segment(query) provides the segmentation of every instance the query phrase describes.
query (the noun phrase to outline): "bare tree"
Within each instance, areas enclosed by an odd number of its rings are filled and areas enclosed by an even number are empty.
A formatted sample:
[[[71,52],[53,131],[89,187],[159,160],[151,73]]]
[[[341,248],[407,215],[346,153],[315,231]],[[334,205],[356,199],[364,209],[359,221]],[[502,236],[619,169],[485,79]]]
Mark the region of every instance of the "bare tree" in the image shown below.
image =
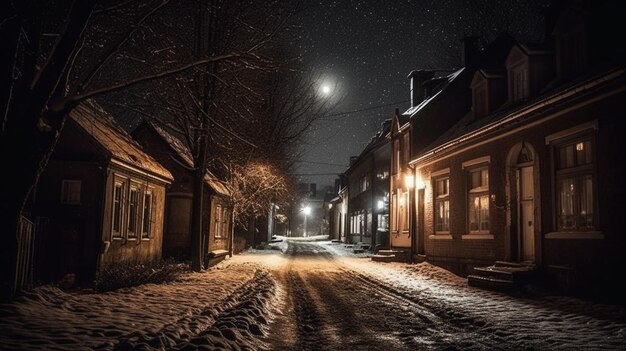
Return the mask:
[[[220,64],[231,63],[235,66],[244,67],[251,61],[261,59],[260,53],[269,39],[266,35],[267,19],[259,18],[254,23],[238,22],[238,28],[245,28],[254,40],[247,41],[247,45],[220,51],[207,51],[194,55],[181,55],[178,47],[166,48],[174,42],[159,35],[153,36],[164,41],[150,44],[141,42],[151,29],[148,23],[160,12],[172,5],[170,0],[116,1],[100,4],[93,0],[55,1],[22,0],[3,3],[0,21],[0,36],[4,49],[0,54],[2,67],[0,105],[2,116],[0,147],[0,162],[11,167],[0,186],[0,209],[2,296],[9,297],[14,293],[13,284],[16,271],[17,231],[26,201],[46,165],[62,130],[67,114],[84,100],[166,77],[177,75],[199,67],[216,67]],[[112,71],[111,67],[119,66],[121,60],[141,62],[160,62],[159,65],[146,64],[145,70],[139,70],[107,77]],[[122,57],[123,47],[139,42],[149,60],[131,56]],[[207,77],[211,76],[211,70],[207,70]]]

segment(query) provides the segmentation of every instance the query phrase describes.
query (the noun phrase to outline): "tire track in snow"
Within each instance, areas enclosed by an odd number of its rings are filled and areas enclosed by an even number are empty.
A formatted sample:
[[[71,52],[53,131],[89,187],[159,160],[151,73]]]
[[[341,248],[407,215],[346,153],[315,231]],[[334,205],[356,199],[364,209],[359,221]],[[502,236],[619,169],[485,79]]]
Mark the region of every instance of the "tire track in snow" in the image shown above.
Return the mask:
[[[201,347],[213,350],[258,350],[267,347],[261,342],[261,338],[267,330],[268,321],[266,317],[271,298],[275,295],[277,285],[274,279],[267,271],[257,270],[252,278],[239,287],[225,300],[216,305],[204,308],[187,315],[177,321],[166,326],[157,332],[142,334],[137,332],[120,338],[120,342],[112,349],[117,350],[162,350],[166,349],[185,350],[197,349]]]

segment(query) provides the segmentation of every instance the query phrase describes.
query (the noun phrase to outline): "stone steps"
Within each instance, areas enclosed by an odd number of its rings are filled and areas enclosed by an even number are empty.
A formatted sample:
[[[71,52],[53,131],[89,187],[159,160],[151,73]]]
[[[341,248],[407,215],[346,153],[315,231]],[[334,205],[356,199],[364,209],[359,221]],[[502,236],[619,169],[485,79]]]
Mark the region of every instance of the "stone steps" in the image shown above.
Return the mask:
[[[536,275],[536,266],[533,264],[501,261],[497,261],[492,266],[478,267],[473,267],[473,274],[468,275],[468,285],[490,290],[503,291],[511,290],[525,284],[532,282]]]
[[[384,250],[378,250],[377,254],[372,256],[372,261],[381,262],[409,262],[409,250],[382,249]]]

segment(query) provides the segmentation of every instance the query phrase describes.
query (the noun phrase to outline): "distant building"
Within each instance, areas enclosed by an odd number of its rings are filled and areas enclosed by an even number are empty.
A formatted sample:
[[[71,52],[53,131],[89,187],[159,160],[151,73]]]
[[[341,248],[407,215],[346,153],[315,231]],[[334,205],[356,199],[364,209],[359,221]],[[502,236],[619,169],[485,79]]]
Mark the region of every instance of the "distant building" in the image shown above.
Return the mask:
[[[291,208],[290,225],[290,236],[307,236],[328,235],[328,229],[327,220],[325,219],[326,209],[324,206],[324,200],[327,193],[332,192],[332,186],[326,186],[320,191],[317,187],[317,183],[298,183],[298,193],[295,201]]]
[[[191,253],[191,223],[193,192],[193,162],[188,148],[176,137],[161,127],[149,122],[144,121],[132,133],[133,137],[156,159],[175,175],[175,180],[167,190],[166,195],[166,217],[163,250],[164,256],[182,259],[190,259]],[[202,225],[203,229],[202,242],[202,254],[206,266],[212,265],[220,261],[228,254],[232,255],[233,206],[227,186],[222,182],[211,172],[207,169],[204,179],[205,183],[204,187]]]
[[[371,139],[359,156],[351,158],[349,168],[344,172],[347,185],[347,208],[346,219],[347,233],[347,243],[360,243],[373,249],[377,246],[388,247],[389,243],[389,186],[390,145],[386,137],[390,130],[391,120],[385,120],[380,129]]]

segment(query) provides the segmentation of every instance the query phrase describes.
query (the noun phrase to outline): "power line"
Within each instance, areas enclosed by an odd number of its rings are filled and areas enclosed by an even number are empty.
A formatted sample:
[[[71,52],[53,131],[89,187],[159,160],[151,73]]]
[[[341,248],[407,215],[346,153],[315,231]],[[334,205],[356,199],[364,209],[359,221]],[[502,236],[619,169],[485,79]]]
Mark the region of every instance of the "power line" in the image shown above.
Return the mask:
[[[334,117],[343,117],[343,116],[355,113],[373,110],[381,108],[395,105],[407,102],[409,102],[412,100],[402,100],[404,101],[400,101],[392,103],[374,106],[372,106],[367,108],[357,109],[355,110],[338,113],[328,115],[323,117],[322,119],[324,119]]]
[[[344,164],[328,163],[323,162],[307,161],[306,161],[297,160],[293,162],[301,163],[305,163],[323,165],[328,165],[335,166],[348,167],[348,166]]]
[[[342,173],[306,173],[299,173],[297,174],[292,174],[295,176],[321,176],[334,175],[338,175]]]

